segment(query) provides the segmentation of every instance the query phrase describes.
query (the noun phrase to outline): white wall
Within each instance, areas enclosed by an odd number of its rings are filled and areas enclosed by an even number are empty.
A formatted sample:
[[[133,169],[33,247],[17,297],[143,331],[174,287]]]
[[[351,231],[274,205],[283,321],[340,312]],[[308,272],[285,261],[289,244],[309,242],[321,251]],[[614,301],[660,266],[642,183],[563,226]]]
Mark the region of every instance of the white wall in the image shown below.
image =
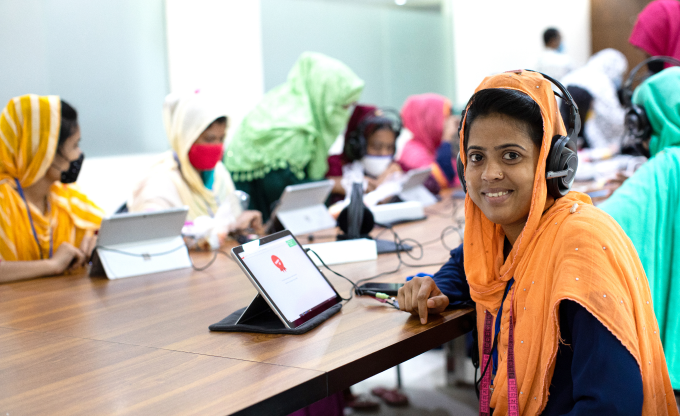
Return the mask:
[[[483,78],[488,75],[508,70],[533,67],[543,47],[542,32],[549,27],[556,27],[561,33],[565,51],[577,66],[585,63],[591,52],[590,0],[524,0],[518,1],[496,0],[444,0],[444,13],[452,19],[455,85],[455,107],[462,109]]]
[[[262,98],[264,87],[262,61],[262,47],[260,5],[260,0],[166,0],[166,20],[169,67],[170,88],[171,92],[182,93],[199,89],[223,96],[230,115],[230,134],[241,120]]]
[[[83,138],[80,144],[88,157],[92,156],[161,151],[167,147],[161,116],[161,106],[168,89],[163,11],[163,0],[127,0],[105,1],[79,0],[0,0],[0,109],[14,96],[32,93],[43,95],[58,94],[77,109]]]
[[[448,61],[450,54],[450,45],[446,29],[447,23],[438,11],[409,8],[399,8],[355,2],[308,0],[262,0],[262,33],[265,85],[266,91],[284,82],[292,66],[302,52],[309,51],[324,53],[345,63],[366,83],[360,102],[400,109],[408,95],[429,92],[452,96],[451,85],[452,69]]]

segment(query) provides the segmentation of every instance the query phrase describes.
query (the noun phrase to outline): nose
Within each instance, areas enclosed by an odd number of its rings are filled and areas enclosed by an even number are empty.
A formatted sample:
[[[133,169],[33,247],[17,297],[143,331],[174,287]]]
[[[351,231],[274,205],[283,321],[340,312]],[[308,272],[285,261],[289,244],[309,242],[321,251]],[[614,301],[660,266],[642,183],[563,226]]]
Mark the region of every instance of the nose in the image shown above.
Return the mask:
[[[380,155],[383,156],[391,156],[393,153],[391,149],[389,148],[383,147],[381,150]]]
[[[482,180],[489,182],[493,182],[499,180],[503,178],[503,172],[501,164],[490,159],[486,164],[484,170],[482,174]]]

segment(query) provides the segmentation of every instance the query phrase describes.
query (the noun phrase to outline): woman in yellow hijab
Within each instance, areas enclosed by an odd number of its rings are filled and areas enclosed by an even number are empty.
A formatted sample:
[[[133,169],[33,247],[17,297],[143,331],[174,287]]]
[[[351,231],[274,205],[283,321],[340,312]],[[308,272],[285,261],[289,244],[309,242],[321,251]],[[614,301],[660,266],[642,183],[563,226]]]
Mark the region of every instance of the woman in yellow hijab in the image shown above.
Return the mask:
[[[11,99],[0,115],[0,282],[55,275],[82,267],[89,258],[96,241],[95,235],[104,213],[73,185],[82,163],[83,155],[79,147],[80,135],[76,111],[57,96],[25,95]]]
[[[552,151],[557,137],[566,135],[550,82],[536,72],[514,71],[485,78],[469,102],[464,115],[460,137],[461,156],[467,188],[463,253],[468,295],[476,304],[481,364],[480,415],[578,415],[585,414],[630,415],[678,415],[645,272],[630,240],[611,217],[593,206],[589,196],[576,192],[567,192],[569,183],[559,189],[546,179],[560,173],[560,158],[570,154]],[[455,296],[436,278],[415,278],[399,292],[400,308],[419,315],[425,324],[428,314],[441,312]],[[466,290],[459,290],[462,299]]]

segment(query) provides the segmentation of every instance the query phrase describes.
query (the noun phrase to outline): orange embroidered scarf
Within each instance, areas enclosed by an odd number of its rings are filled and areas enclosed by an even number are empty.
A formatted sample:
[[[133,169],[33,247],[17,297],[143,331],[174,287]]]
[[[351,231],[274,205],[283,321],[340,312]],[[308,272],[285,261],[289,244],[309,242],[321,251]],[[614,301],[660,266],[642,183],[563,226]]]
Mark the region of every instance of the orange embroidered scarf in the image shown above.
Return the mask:
[[[538,166],[535,175],[530,212],[525,226],[506,260],[503,255],[504,235],[502,227],[491,222],[467,195],[465,203],[464,263],[472,298],[476,302],[479,334],[483,334],[485,310],[497,316],[507,281],[514,276],[514,303],[510,294],[504,304],[498,347],[500,363],[495,379],[491,403],[495,416],[507,415],[508,408],[507,365],[508,332],[511,306],[515,322],[514,348],[520,415],[539,415],[546,405],[560,339],[559,306],[561,301],[567,299],[577,302],[591,313],[622,342],[640,366],[644,392],[643,415],[678,415],[652,305],[649,287],[644,271],[631,241],[612,218],[592,204],[589,197],[573,191],[551,204],[547,204],[546,163],[553,135],[566,133],[557,106],[551,83],[537,73],[524,71],[520,73],[509,72],[485,78],[475,92],[489,88],[504,88],[518,90],[530,96],[540,107],[543,119],[544,133]],[[464,148],[462,130],[459,145]],[[464,164],[466,155],[460,154]],[[576,203],[575,213],[570,212]]]

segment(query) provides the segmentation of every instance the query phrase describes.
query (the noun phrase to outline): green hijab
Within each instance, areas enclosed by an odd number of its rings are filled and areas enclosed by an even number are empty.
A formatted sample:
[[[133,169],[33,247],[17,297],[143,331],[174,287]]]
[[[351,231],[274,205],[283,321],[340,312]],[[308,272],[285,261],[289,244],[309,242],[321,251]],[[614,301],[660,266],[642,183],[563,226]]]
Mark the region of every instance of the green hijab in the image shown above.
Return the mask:
[[[653,131],[650,143],[651,158],[606,201],[599,206],[616,220],[630,238],[638,253],[650,285],[654,310],[657,320],[672,383],[674,389],[680,389],[680,271],[680,191],[680,68],[674,67],[665,70],[649,78],[636,89],[633,98],[634,103],[644,108]]]
[[[305,52],[300,57],[290,72],[286,83],[275,88],[267,93],[259,104],[245,118],[236,131],[225,153],[224,163],[235,181],[250,181],[261,178],[273,169],[288,168],[301,180],[307,178],[315,180],[323,178],[328,169],[327,160],[329,149],[349,119],[349,105],[358,101],[365,83],[346,65],[337,60],[318,53]]]

